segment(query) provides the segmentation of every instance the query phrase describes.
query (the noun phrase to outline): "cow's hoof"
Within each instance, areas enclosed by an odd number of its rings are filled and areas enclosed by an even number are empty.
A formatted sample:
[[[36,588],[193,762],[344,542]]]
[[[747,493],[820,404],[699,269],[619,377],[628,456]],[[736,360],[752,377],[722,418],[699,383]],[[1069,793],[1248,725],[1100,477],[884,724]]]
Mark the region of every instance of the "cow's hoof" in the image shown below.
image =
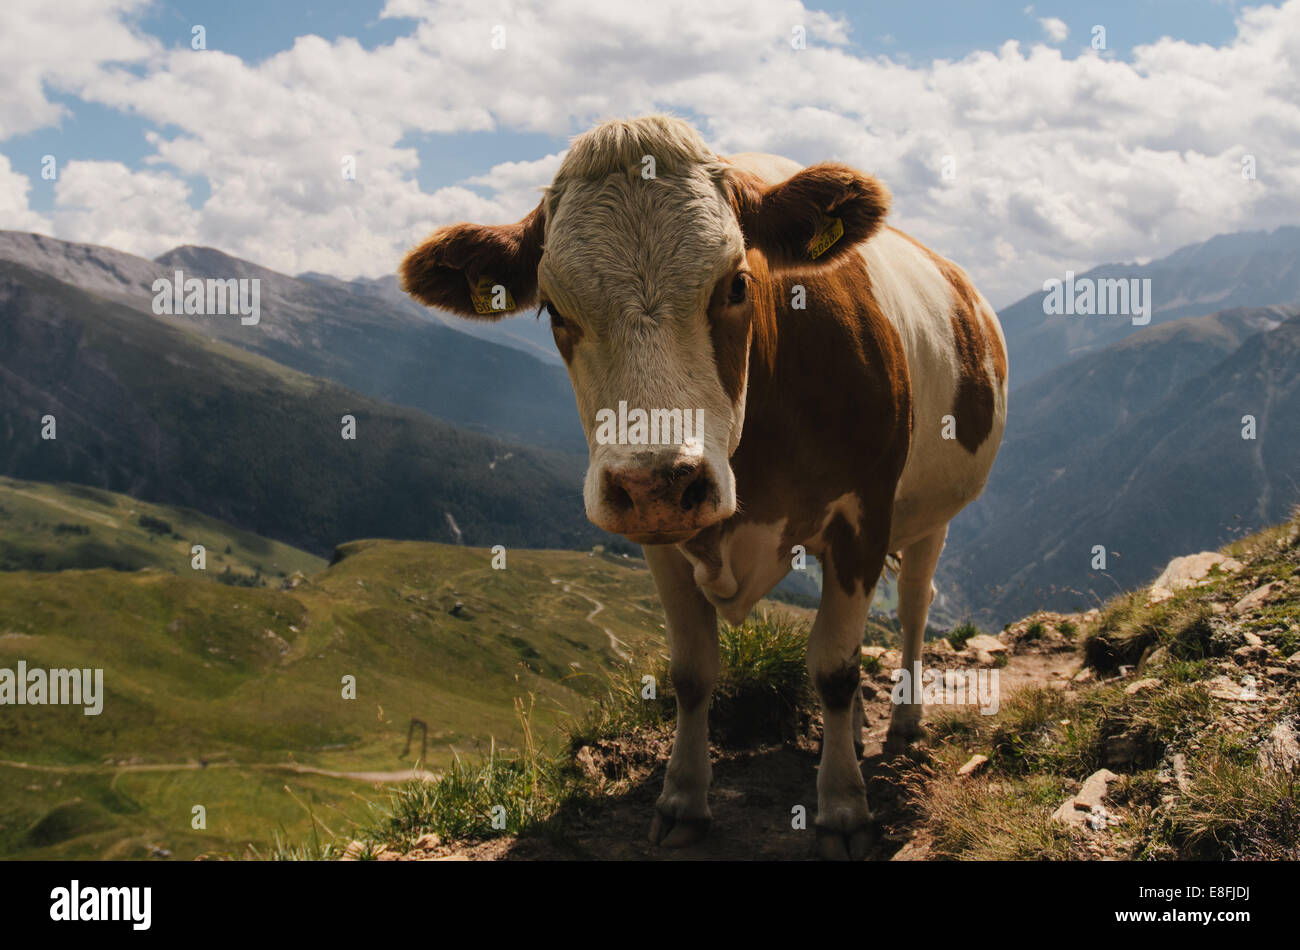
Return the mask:
[[[711,818],[681,818],[656,810],[653,818],[649,836],[651,843],[666,848],[683,848],[697,844],[706,837],[711,823]]]
[[[819,857],[823,860],[834,861],[860,861],[867,857],[874,839],[873,828],[869,823],[850,830],[816,827],[816,842]]]

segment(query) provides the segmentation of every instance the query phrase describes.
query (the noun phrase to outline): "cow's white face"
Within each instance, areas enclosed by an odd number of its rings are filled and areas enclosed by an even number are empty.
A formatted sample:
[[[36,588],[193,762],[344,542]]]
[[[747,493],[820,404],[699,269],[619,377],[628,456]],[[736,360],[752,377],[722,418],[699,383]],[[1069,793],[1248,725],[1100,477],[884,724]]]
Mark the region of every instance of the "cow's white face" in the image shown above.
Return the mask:
[[[542,204],[516,225],[457,224],[439,230],[407,256],[401,267],[404,288],[419,301],[478,319],[495,319],[538,302],[549,312],[555,340],[569,370],[590,451],[584,494],[587,516],[598,526],[643,544],[680,543],[737,511],[735,481],[729,461],[743,434],[750,350],[758,345],[769,360],[776,334],[768,268],[824,266],[875,231],[888,210],[888,194],[876,180],[839,164],[817,164],[770,188],[719,159],[689,125],[666,116],[605,123],[575,140]]]
[[[735,480],[728,461],[739,441],[743,425],[753,281],[738,220],[714,176],[701,167],[696,173],[650,178],[616,172],[599,181],[570,181],[548,200],[545,244],[538,270],[539,298],[550,315],[555,341],[566,361],[589,446],[590,463],[583,488],[587,516],[600,527],[640,543],[675,543],[735,513]]]

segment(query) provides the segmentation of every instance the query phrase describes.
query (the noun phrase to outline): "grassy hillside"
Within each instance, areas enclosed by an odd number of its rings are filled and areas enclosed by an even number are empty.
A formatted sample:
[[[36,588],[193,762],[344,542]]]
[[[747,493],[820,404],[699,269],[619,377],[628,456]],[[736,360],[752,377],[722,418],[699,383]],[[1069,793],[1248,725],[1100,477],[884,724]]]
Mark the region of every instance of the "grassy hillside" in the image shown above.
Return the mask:
[[[341,548],[338,561],[289,590],[224,586],[193,576],[193,572],[81,570],[0,572],[0,666],[104,668],[104,713],[88,718],[80,707],[12,706],[0,721],[0,855],[30,857],[146,857],[159,848],[184,859],[202,853],[242,853],[249,842],[265,848],[278,828],[293,836],[310,828],[309,807],[325,822],[366,811],[364,790],[412,769],[421,743],[402,756],[412,717],[429,725],[428,769],[445,770],[458,755],[485,752],[493,739],[507,750],[525,739],[514,703],[522,701],[539,736],[587,708],[623,655],[644,657],[663,648],[651,579],[643,565],[631,560],[563,551],[508,551],[506,570],[492,570],[489,550],[408,542],[360,541]],[[193,804],[207,807],[208,830],[189,828]],[[342,680],[356,676],[356,699],[343,699]],[[305,766],[350,777],[294,771]]]
[[[151,504],[123,495],[69,483],[57,485],[0,478],[0,570],[60,571],[65,569],[106,567],[126,572],[150,567],[200,578],[218,578],[230,583],[276,585],[296,571],[309,575],[325,567],[324,559],[292,547],[237,528],[193,510],[176,506]],[[191,549],[197,543],[206,549],[206,571],[193,570]]]

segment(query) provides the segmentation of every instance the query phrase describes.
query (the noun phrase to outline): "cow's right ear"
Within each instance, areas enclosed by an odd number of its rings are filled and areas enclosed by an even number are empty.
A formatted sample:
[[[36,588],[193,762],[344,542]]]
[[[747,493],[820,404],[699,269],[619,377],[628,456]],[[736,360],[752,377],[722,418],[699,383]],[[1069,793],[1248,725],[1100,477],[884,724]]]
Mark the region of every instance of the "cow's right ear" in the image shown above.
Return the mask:
[[[515,224],[493,226],[462,223],[441,228],[408,254],[400,266],[402,288],[420,303],[477,319],[494,320],[534,305],[537,299],[537,270],[542,251],[544,228],[544,207],[540,205],[527,216]]]

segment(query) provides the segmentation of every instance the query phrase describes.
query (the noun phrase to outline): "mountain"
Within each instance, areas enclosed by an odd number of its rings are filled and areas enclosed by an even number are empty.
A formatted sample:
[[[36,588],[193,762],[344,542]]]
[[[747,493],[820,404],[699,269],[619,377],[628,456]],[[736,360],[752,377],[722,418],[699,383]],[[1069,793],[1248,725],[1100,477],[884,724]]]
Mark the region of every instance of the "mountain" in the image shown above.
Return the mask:
[[[488,545],[583,547],[606,538],[584,519],[581,497],[581,465],[574,457],[485,436],[285,368],[265,358],[200,335],[184,323],[160,320],[20,265],[0,262],[0,474],[26,479],[75,482],[130,494],[145,500],[186,506],[322,556],[347,539],[376,535]],[[42,417],[55,416],[57,439],[41,439]],[[344,414],[356,418],[356,439],[342,438]]]
[[[538,318],[537,313],[526,313],[493,321],[467,320],[455,314],[423,306],[415,302],[402,290],[395,274],[377,278],[358,278],[347,283],[332,276],[309,272],[297,276],[301,280],[340,286],[359,296],[371,297],[385,305],[411,314],[422,320],[434,319],[453,330],[524,352],[543,362],[562,368],[564,364],[555,345],[548,320]]]
[[[1300,497],[1300,306],[1233,310],[1156,326],[1016,389],[1010,402],[1007,434],[984,494],[952,523],[948,550],[940,565],[940,583],[973,617],[987,624],[1000,624],[1035,609],[1078,609],[1093,606],[1102,598],[1149,581],[1172,556],[1189,550],[1211,548],[1286,517]],[[1095,545],[1108,551],[1106,571],[1090,569]],[[1243,416],[1256,418],[1256,439],[1242,439]]]
[[[25,266],[77,287],[111,298],[166,323],[191,325],[209,337],[267,357],[298,371],[326,378],[377,399],[415,408],[465,427],[585,457],[586,444],[577,415],[567,374],[562,368],[526,355],[519,349],[461,332],[475,325],[427,312],[400,293],[395,280],[367,282],[293,278],[208,248],[183,246],[150,261],[107,248],[67,242],[33,234],[0,230],[0,258]],[[244,325],[237,316],[155,316],[153,282],[160,278],[174,280],[177,269],[188,279],[259,279],[260,317],[255,325]]]
[[[1300,303],[1300,227],[1282,227],[1270,232],[1244,232],[1217,236],[1206,242],[1181,248],[1166,257],[1146,264],[1107,264],[1076,275],[1075,282],[1120,279],[1150,280],[1151,326],[1186,317],[1232,309]],[[1047,292],[1040,290],[998,312],[1007,338],[1011,383],[1014,390],[1080,357],[1100,350],[1144,329],[1127,316],[1046,314]],[[1065,273],[1047,276],[1064,281]]]

